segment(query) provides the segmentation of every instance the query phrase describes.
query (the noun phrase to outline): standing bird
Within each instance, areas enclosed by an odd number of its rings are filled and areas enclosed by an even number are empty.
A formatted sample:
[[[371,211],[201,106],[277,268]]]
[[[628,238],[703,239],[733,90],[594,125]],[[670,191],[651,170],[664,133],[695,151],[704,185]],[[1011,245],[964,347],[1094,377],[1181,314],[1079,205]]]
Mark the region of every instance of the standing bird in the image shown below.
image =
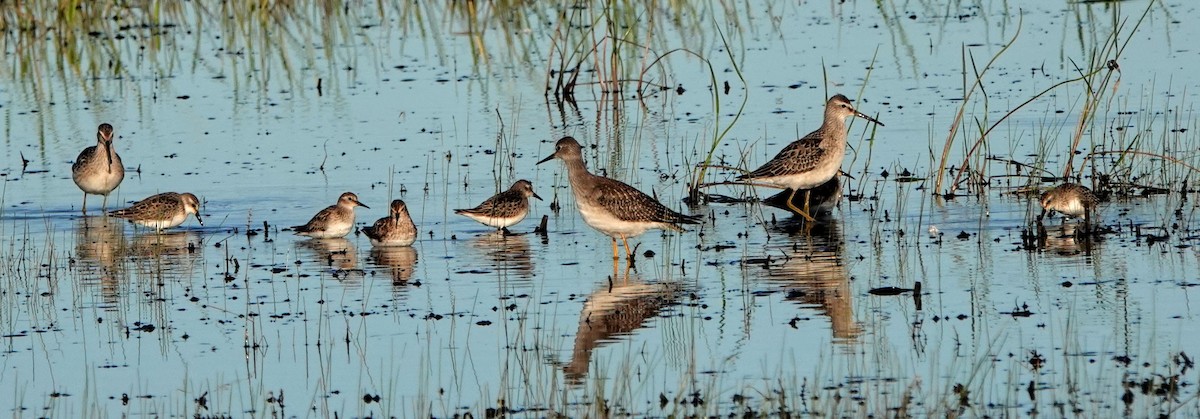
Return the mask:
[[[337,203],[322,210],[312,217],[306,224],[292,227],[294,234],[316,238],[337,238],[344,237],[352,230],[355,219],[354,207],[359,206],[370,209],[367,205],[361,203],[353,192],[344,192],[339,198]]]
[[[1040,197],[1040,204],[1044,210],[1036,217],[1039,222],[1049,213],[1058,212],[1068,217],[1082,217],[1086,224],[1090,222],[1094,215],[1098,200],[1094,193],[1087,187],[1073,183],[1063,183],[1043,193]]]
[[[374,246],[409,246],[416,240],[416,227],[409,214],[404,200],[396,199],[390,203],[390,215],[379,219],[373,225],[361,229]]]
[[[196,196],[191,193],[184,193],[166,192],[151,196],[135,203],[130,207],[109,212],[109,216],[126,219],[136,224],[153,228],[159,233],[164,229],[174,227],[182,224],[189,214],[193,214],[199,224],[203,226],[203,222],[199,213],[200,202]]]
[[[102,209],[106,208],[108,194],[117,188],[123,179],[125,170],[121,159],[113,147],[113,126],[107,123],[103,123],[98,126],[97,137],[97,145],[85,148],[79,155],[72,166],[72,178],[74,182],[84,193],[83,198],[82,212],[86,213],[86,199],[88,194],[95,194],[104,196]]]
[[[847,136],[846,117],[856,116],[883,126],[881,122],[854,109],[846,96],[838,94],[827,100],[822,127],[791,143],[783,149],[772,159],[754,171],[737,177],[737,179],[753,184],[793,190],[786,202],[788,207],[809,221],[815,221],[808,211],[809,190],[826,182],[838,174],[845,155]],[[791,202],[798,190],[805,190],[805,209],[801,210]]]
[[[517,224],[526,217],[529,212],[529,196],[541,200],[543,199],[534,192],[531,182],[522,179],[514,183],[509,189],[489,198],[476,207],[468,209],[455,209],[454,212],[472,219],[483,224],[501,229],[505,234],[509,234],[507,227]]]
[[[613,259],[618,259],[616,238],[620,238],[624,244],[628,260],[633,260],[627,239],[641,234],[650,229],[685,231],[679,224],[699,224],[701,217],[681,214],[666,207],[653,198],[622,182],[591,174],[587,169],[583,158],[580,144],[573,137],[565,136],[556,143],[555,152],[537,163],[538,164],[557,158],[562,160],[568,171],[568,176],[578,210],[586,223],[612,239]]]

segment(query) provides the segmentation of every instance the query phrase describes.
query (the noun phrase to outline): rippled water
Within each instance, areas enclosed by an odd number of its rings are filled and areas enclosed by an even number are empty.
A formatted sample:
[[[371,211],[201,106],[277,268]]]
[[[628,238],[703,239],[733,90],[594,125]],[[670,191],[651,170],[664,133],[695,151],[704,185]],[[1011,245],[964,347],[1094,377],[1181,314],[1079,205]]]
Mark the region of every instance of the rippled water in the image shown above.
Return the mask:
[[[59,71],[51,64],[30,75],[17,70],[30,55],[9,29],[0,99],[5,145],[0,297],[0,402],[15,416],[131,415],[441,416],[505,408],[537,416],[710,414],[779,411],[842,416],[922,414],[1098,416],[1200,415],[1192,348],[1199,347],[1189,293],[1198,284],[1194,196],[1179,193],[1195,144],[1193,54],[1187,53],[1200,9],[1187,1],[965,3],[853,2],[632,7],[646,55],[627,57],[626,66],[683,47],[709,59],[714,73],[694,56],[674,52],[644,77],[667,88],[637,100],[631,91],[605,93],[603,66],[580,71],[576,106],[547,100],[547,76],[572,49],[552,42],[559,27],[554,6],[439,10],[426,6],[351,5],[333,19],[317,6],[267,24],[222,24],[223,10],[190,13],[150,34],[135,27],[94,35],[95,45],[117,45],[123,74]],[[1181,160],[1180,164],[1142,156],[1126,164],[1143,191],[1165,186],[1174,192],[1113,199],[1100,209],[1108,233],[1083,241],[1055,218],[1039,247],[1021,237],[1037,213],[1012,165],[973,158],[987,184],[950,200],[932,194],[939,156],[972,74],[1015,37],[968,104],[962,130],[984,128],[1052,84],[1076,77],[1117,26],[1129,44],[1118,60],[1120,81],[1084,135],[1082,152],[1127,143]],[[888,124],[877,129],[854,123],[840,206],[810,229],[771,206],[742,203],[682,204],[690,178],[717,131],[734,122],[743,96],[748,103],[714,154],[723,164],[754,167],[818,124],[825,96],[839,92],[858,99],[856,107]],[[626,181],[677,209],[708,216],[705,224],[685,233],[640,235],[635,266],[610,260],[610,240],[582,223],[558,161],[534,166],[563,134],[581,140],[591,170]],[[68,167],[102,121],[114,124],[128,176],[109,201],[110,209],[165,190],[201,195],[206,226],[189,222],[161,236],[91,211],[83,217]],[[1037,99],[996,128],[984,154],[1062,172],[1086,91],[1076,82]],[[281,228],[300,223],[350,190],[372,208],[357,210],[360,225],[384,216],[390,199],[404,198],[422,235],[411,248],[374,249],[361,234],[335,240],[300,239]],[[455,214],[524,178],[545,198],[509,237]],[[776,192],[718,185],[706,192],[736,197]],[[967,146],[958,139],[949,165],[960,167]],[[728,180],[732,172],[713,170],[710,182]],[[550,232],[531,233],[544,215]],[[715,110],[710,76],[720,91]]]

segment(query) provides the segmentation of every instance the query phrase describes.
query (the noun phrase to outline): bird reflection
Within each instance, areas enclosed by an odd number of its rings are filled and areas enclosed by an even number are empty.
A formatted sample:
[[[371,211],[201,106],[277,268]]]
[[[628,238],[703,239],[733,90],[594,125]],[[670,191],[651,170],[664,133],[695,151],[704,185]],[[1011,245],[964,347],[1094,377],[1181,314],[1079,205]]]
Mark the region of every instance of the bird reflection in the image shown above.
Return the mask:
[[[114,309],[119,301],[120,284],[128,275],[121,261],[129,249],[123,231],[123,226],[121,222],[103,215],[81,217],[76,220],[74,233],[75,237],[75,255],[77,263],[75,267],[83,286],[99,286],[103,308]]]
[[[341,270],[349,270],[357,268],[356,249],[350,240],[341,237],[337,238],[311,239],[298,241],[296,246],[312,255],[307,259],[328,267]]]
[[[176,259],[193,257],[200,253],[202,246],[200,233],[192,231],[178,231],[164,234],[146,233],[135,235],[131,240],[129,252],[131,256],[139,258],[169,258]]]
[[[203,251],[202,237],[199,233],[192,231],[179,231],[160,234],[152,232],[137,235],[131,238],[128,254],[138,270],[140,274],[158,278],[174,275],[185,275],[194,271]]]
[[[1037,227],[1039,231],[1037,245],[1041,250],[1065,256],[1071,256],[1081,254],[1092,255],[1094,242],[1092,235],[1087,232],[1087,223],[1068,223],[1058,226],[1046,227],[1039,223]]]
[[[530,245],[526,234],[516,233],[510,233],[506,234],[501,231],[491,231],[473,238],[470,242],[471,249],[483,254],[483,259],[489,263],[499,272],[514,272],[523,278],[532,278],[534,266],[531,258]]]
[[[842,343],[854,343],[862,332],[860,324],[855,320],[849,277],[842,255],[842,244],[838,225],[833,219],[811,230],[804,230],[809,233],[794,241],[785,240],[769,243],[761,263],[766,266],[765,279],[770,283],[778,284],[786,293],[785,299],[796,303],[802,307],[816,309],[829,318],[834,341]],[[790,233],[800,229],[798,218],[796,222],[781,223],[775,227]]]
[[[616,264],[614,264],[614,275],[588,296],[581,313],[570,361],[561,366],[568,384],[579,385],[586,379],[593,351],[606,344],[616,341],[642,327],[651,319],[661,314],[669,307],[679,304],[687,291],[683,284],[670,282],[645,282],[627,267],[619,278],[616,274]]]
[[[809,190],[809,200],[807,204],[812,216],[818,219],[828,218],[842,198],[842,190],[839,176],[835,176],[827,182]],[[799,215],[788,206],[787,200],[791,197],[793,205],[798,208],[805,208],[805,194],[799,193],[793,195],[791,189],[784,190],[763,200],[764,204],[791,212],[795,215]]]
[[[416,250],[410,246],[376,246],[371,249],[369,262],[377,266],[390,275],[395,297],[402,297],[401,291],[405,290],[406,286],[413,275],[418,256]]]

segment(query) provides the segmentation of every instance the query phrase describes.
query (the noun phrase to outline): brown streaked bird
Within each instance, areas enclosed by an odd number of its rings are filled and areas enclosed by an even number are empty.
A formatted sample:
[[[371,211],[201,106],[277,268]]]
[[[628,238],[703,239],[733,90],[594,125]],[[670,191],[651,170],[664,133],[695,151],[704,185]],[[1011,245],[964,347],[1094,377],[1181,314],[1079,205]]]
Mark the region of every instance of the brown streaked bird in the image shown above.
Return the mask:
[[[336,204],[322,210],[312,217],[306,224],[292,227],[294,234],[316,238],[340,238],[345,236],[353,229],[355,218],[354,207],[359,206],[370,209],[367,205],[361,203],[353,192],[344,192],[339,198]]]
[[[165,192],[151,196],[135,203],[130,207],[109,212],[110,216],[126,219],[136,224],[153,228],[160,233],[164,229],[174,227],[182,224],[189,214],[193,214],[200,225],[204,225],[199,212],[200,201],[194,194],[186,193]]]
[[[624,244],[628,260],[633,260],[627,239],[641,234],[650,229],[685,231],[680,224],[699,224],[701,217],[685,215],[670,209],[644,193],[620,181],[591,174],[586,168],[580,144],[573,137],[567,136],[557,141],[554,153],[537,163],[540,164],[556,158],[562,160],[567,169],[569,181],[579,213],[587,224],[612,239],[613,258],[618,259],[616,238],[620,238]]]
[[[529,198],[543,199],[534,192],[532,185],[529,181],[523,179],[517,181],[507,190],[490,197],[474,208],[466,209],[455,209],[454,213],[462,215],[488,226],[495,227],[508,234],[507,227],[517,224],[525,218],[529,212]]]
[[[809,190],[826,182],[838,174],[844,158],[848,135],[845,118],[851,116],[859,117],[882,126],[881,122],[856,110],[845,95],[837,94],[828,99],[825,107],[823,124],[816,130],[786,146],[772,159],[754,171],[737,177],[737,179],[752,185],[766,186],[793,190],[786,202],[789,208],[809,221],[815,221],[806,209],[796,208],[792,201],[797,191],[804,190],[806,197],[803,202],[808,203]]]
[[[72,178],[74,182],[83,192],[83,203],[81,211],[86,213],[86,199],[88,194],[103,195],[102,210],[106,208],[108,195],[119,186],[123,179],[125,171],[120,157],[113,147],[114,134],[112,125],[105,123],[98,125],[97,138],[97,145],[85,148],[78,156],[72,166]]]
[[[1067,182],[1059,185],[1043,193],[1040,197],[1040,205],[1044,208],[1037,218],[1040,222],[1047,214],[1057,212],[1071,218],[1082,217],[1085,222],[1090,222],[1094,215],[1098,200],[1094,193],[1088,188],[1079,184]]]
[[[417,234],[416,227],[410,216],[404,201],[397,198],[391,202],[389,216],[378,219],[372,226],[364,227],[360,230],[370,239],[373,246],[408,246],[414,243]]]

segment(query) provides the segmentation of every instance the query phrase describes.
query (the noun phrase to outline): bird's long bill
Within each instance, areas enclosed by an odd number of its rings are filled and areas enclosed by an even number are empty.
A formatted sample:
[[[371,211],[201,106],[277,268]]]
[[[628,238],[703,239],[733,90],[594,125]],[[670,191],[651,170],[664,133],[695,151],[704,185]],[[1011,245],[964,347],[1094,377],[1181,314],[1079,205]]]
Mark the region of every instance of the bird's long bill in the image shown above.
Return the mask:
[[[108,161],[108,170],[111,174],[111,167],[113,163],[112,134],[106,135],[99,133],[98,135],[104,143],[105,147],[106,157]]]
[[[537,162],[535,165],[539,165],[543,163],[551,160],[555,158],[556,157],[556,153],[554,153],[549,156]]]
[[[355,202],[357,206],[360,206],[364,208],[370,209],[370,207],[365,204],[355,201],[357,202]]]
[[[855,111],[855,116],[865,119],[879,125],[880,126],[886,126],[883,123],[867,115],[857,111]]]
[[[532,197],[533,197],[539,200],[544,200],[534,192],[533,194],[532,192]]]
[[[203,226],[204,224],[203,220],[202,220],[201,216],[198,211],[194,213],[194,215],[200,225]]]

